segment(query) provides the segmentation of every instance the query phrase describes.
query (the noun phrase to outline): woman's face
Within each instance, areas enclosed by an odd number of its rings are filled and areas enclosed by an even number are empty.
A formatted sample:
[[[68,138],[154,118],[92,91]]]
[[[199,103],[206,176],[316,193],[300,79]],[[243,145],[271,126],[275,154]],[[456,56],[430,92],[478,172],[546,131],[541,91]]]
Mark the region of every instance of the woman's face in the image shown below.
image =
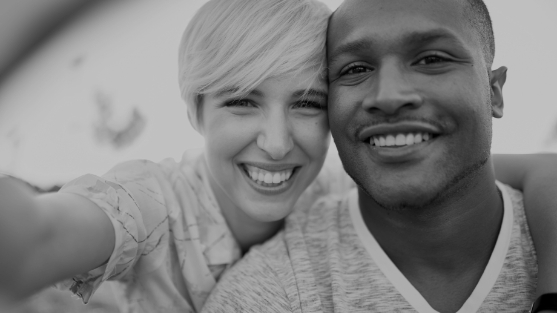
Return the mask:
[[[205,155],[208,167],[211,185],[223,210],[240,210],[251,218],[263,222],[275,221],[283,218],[290,213],[300,195],[314,179],[322,167],[330,141],[326,108],[327,104],[327,84],[322,81],[317,81],[312,84],[309,94],[303,96],[309,79],[308,75],[293,76],[267,79],[248,95],[242,98],[232,98],[226,93],[205,95],[201,108],[201,131],[206,140]]]

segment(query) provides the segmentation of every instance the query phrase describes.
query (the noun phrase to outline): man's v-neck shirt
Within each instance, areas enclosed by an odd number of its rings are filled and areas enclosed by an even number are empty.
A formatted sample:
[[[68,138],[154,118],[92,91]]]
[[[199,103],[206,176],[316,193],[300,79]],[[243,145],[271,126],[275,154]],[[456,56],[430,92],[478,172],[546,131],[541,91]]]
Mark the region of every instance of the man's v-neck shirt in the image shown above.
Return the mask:
[[[373,235],[369,232],[362,215],[358,201],[358,193],[354,189],[350,195],[348,201],[350,215],[356,231],[363,245],[377,266],[392,285],[417,312],[422,313],[436,313],[436,312],[397,267],[387,255],[375,239]],[[458,313],[472,312],[477,312],[493,288],[504,265],[507,253],[510,245],[514,216],[513,205],[508,192],[504,186],[497,183],[503,199],[504,211],[500,230],[497,241],[488,263],[477,285],[467,300],[459,310]]]
[[[295,213],[287,219],[285,230],[262,246],[255,248],[226,275],[206,303],[205,312],[220,312],[224,309],[247,312],[436,312],[391,261],[367,229],[360,213],[357,190],[353,190],[343,197],[328,197],[317,203],[308,211]],[[537,279],[537,263],[533,244],[524,212],[522,193],[497,182],[504,201],[504,215],[496,245],[483,275],[469,298],[458,312],[527,312],[534,296]]]

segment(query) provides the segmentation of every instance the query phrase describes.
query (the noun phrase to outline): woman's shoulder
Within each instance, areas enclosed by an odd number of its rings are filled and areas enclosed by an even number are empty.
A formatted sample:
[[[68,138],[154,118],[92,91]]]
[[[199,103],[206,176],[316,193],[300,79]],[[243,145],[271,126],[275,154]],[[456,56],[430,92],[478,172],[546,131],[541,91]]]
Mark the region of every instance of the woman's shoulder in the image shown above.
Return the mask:
[[[170,188],[172,189],[172,185],[178,180],[185,181],[191,184],[200,184],[202,179],[202,154],[197,151],[186,151],[178,162],[173,158],[166,158],[157,162],[149,160],[141,159],[130,160],[119,163],[113,167],[104,174],[99,176],[88,174],[75,180],[80,181],[85,177],[99,177],[105,180],[123,185],[127,185],[134,186],[135,188],[143,186],[151,189]]]
[[[190,198],[187,204],[198,203],[196,199],[199,193],[190,191],[194,189],[200,189],[200,183],[183,177],[188,176],[187,172],[195,172],[195,163],[193,158],[190,163],[184,162],[177,162],[170,158],[157,162],[146,160],[131,160],[119,163],[101,176],[90,174],[83,175],[65,184],[60,191],[79,194],[88,198],[102,207],[113,207],[118,212],[127,211],[126,215],[138,217],[137,220],[150,225],[152,220],[158,223],[159,219],[175,211],[184,209],[179,204],[185,202],[176,200],[184,197],[183,192]],[[129,205],[124,206],[124,199],[129,199]]]
[[[191,176],[190,179],[196,177],[200,180],[203,180],[203,172],[204,160],[202,151],[196,150],[189,150],[184,152],[179,160],[177,161],[173,158],[168,158],[164,159],[156,164],[158,170],[162,172],[168,179],[175,179],[179,177]],[[196,181],[195,179],[192,181],[191,179],[188,181],[192,182]]]

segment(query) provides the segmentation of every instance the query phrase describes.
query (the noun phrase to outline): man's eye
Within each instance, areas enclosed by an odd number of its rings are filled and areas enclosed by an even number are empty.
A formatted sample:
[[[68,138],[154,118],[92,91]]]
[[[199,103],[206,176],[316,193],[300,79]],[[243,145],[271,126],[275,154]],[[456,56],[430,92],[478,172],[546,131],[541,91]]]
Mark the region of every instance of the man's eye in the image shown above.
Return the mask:
[[[427,56],[421,59],[417,62],[417,65],[425,65],[442,63],[450,61],[449,59],[436,55],[429,55],[431,56]]]
[[[370,72],[371,70],[363,66],[359,65],[355,65],[350,67],[343,73],[346,74],[359,74],[367,72]]]
[[[254,107],[254,106],[249,100],[243,99],[236,99],[226,102],[225,105],[227,107]]]

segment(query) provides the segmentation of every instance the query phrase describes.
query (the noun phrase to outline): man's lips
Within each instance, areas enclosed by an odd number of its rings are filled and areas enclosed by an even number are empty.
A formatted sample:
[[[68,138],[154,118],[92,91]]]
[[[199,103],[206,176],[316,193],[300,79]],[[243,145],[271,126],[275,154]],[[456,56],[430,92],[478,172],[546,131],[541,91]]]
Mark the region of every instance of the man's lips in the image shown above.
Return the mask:
[[[435,135],[425,132],[414,132],[410,133],[399,133],[395,135],[391,134],[385,135],[378,135],[370,137],[369,142],[372,146],[381,147],[387,147],[396,148],[418,144],[429,141],[429,140],[433,139]]]
[[[373,142],[380,137],[392,136],[396,138],[397,136],[402,135],[406,137],[410,134],[417,135],[415,134],[420,134],[422,138],[426,134],[430,137],[436,137],[442,133],[441,129],[435,125],[419,121],[407,121],[409,122],[387,123],[383,123],[363,128],[357,135],[360,140],[367,143]]]
[[[401,121],[394,123],[382,123],[364,128],[358,133],[358,138],[364,143],[369,145],[375,151],[385,157],[392,157],[397,158],[415,153],[425,146],[424,144],[442,135],[441,127],[424,121]],[[393,150],[397,150],[396,154]],[[386,150],[392,150],[389,152]]]

